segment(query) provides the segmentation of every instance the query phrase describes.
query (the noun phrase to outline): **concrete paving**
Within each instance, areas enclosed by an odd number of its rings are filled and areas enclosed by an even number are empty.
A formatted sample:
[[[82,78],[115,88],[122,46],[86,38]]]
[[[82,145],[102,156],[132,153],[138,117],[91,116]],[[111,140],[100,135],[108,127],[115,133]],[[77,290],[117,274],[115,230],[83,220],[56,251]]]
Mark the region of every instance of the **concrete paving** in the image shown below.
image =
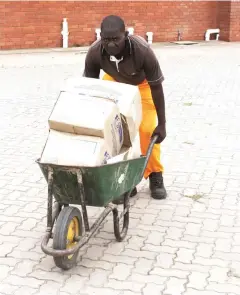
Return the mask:
[[[167,137],[162,146],[162,160],[165,166],[165,182],[169,195],[168,199],[161,201],[152,200],[149,195],[148,184],[145,180],[139,186],[140,193],[132,201],[129,232],[125,241],[121,243],[116,242],[113,234],[112,217],[110,216],[95,235],[81,251],[77,266],[69,271],[62,271],[55,266],[51,257],[47,256],[41,251],[40,244],[46,228],[47,186],[39,168],[35,161],[40,155],[48,133],[48,125],[47,121],[62,84],[68,77],[80,74],[84,64],[85,52],[80,50],[11,53],[0,53],[0,262],[0,295],[29,295],[103,295],[240,295],[240,126],[239,122],[240,104],[240,43],[211,43],[187,46],[153,46],[165,76],[164,88],[166,96],[167,128]],[[89,208],[91,222],[100,214],[101,208]]]

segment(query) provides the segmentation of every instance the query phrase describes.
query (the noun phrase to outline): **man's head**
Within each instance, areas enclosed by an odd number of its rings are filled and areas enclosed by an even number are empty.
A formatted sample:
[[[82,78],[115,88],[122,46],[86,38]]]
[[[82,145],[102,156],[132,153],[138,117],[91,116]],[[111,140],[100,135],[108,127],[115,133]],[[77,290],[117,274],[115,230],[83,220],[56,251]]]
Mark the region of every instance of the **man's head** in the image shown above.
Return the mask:
[[[110,16],[105,17],[102,22],[101,25],[101,38],[103,46],[109,55],[113,55],[116,56],[120,54],[123,50],[125,46],[125,41],[127,36],[127,32],[125,30],[125,25],[123,20],[118,16],[112,15],[108,15]]]

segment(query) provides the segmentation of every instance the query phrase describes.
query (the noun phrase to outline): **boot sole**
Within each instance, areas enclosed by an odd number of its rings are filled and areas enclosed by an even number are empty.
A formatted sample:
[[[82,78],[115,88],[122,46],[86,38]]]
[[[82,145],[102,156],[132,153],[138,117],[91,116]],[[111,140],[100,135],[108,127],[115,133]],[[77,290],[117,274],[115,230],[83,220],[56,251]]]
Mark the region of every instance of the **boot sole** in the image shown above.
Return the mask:
[[[161,196],[159,196],[159,194],[151,192],[151,196],[153,199],[162,200],[167,198],[167,192],[165,195]]]

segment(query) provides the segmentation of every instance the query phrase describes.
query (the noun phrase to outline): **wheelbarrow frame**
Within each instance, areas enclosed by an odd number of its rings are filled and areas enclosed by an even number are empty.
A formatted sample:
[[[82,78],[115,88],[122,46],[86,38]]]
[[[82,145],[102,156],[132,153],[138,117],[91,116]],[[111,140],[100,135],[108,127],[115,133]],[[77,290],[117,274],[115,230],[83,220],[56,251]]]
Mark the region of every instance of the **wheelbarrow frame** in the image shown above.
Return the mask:
[[[53,165],[48,165],[48,191],[47,214],[47,228],[41,244],[41,248],[44,253],[51,256],[56,257],[66,256],[71,255],[77,252],[80,248],[86,244],[96,231],[104,220],[111,212],[113,213],[114,233],[117,241],[122,241],[125,237],[127,233],[128,229],[129,221],[129,211],[130,207],[129,198],[132,191],[134,187],[124,195],[124,199],[123,204],[124,208],[123,212],[119,215],[118,209],[118,205],[114,204],[111,202],[106,205],[104,210],[90,228],[89,224],[87,211],[86,198],[83,186],[83,180],[81,171],[76,167],[61,167],[61,169],[68,171],[75,172],[77,176],[78,188],[80,196],[80,203],[82,210],[82,214],[84,225],[85,232],[84,235],[75,238],[76,242],[77,242],[72,248],[68,249],[59,250],[51,248],[48,245],[49,240],[53,237],[53,228],[55,221],[60,213],[62,206],[66,207],[70,204],[60,204],[57,202],[53,202],[53,185],[54,181],[53,172]],[[154,136],[150,142],[146,156],[142,156],[145,158],[144,166],[143,164],[141,178],[142,178],[152,152],[153,147],[157,139],[157,136]],[[119,221],[122,217],[124,218],[123,227],[120,232]]]

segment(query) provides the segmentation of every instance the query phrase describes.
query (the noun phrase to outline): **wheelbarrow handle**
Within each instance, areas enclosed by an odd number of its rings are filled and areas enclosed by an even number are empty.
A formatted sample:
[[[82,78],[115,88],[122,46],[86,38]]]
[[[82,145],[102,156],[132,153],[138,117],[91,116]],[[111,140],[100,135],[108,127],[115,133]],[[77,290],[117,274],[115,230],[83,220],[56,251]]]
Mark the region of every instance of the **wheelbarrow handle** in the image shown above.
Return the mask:
[[[146,154],[146,158],[143,171],[143,176],[144,174],[144,172],[146,168],[150,157],[153,149],[154,145],[156,142],[158,138],[158,137],[156,134],[155,136],[151,138],[150,145],[149,143],[148,149]]]

